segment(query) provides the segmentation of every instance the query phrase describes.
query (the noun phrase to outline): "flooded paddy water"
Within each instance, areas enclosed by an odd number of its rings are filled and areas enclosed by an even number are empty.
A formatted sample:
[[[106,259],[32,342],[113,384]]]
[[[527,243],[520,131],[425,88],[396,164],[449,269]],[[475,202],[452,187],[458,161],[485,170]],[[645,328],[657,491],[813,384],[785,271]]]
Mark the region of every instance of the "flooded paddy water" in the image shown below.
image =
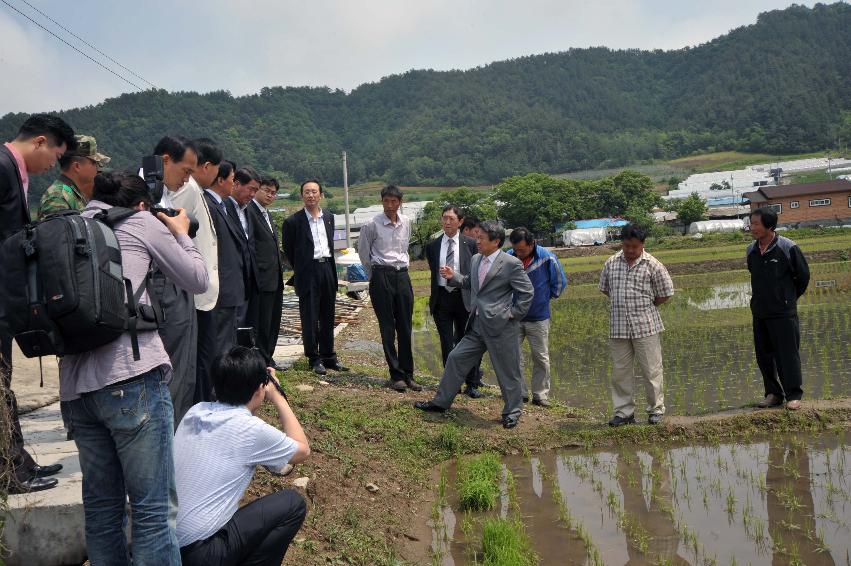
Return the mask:
[[[482,526],[489,517],[515,518],[537,558],[529,563],[552,564],[676,564],[827,565],[851,563],[851,448],[845,432],[804,433],[743,440],[738,443],[592,451],[563,450],[503,459],[499,495],[494,508],[487,512],[460,511],[458,487],[465,468],[459,472],[454,463],[444,466],[431,521],[433,563],[447,565],[488,563],[483,553]]]
[[[754,358],[751,316],[748,304],[750,296],[749,273],[743,270],[674,276],[676,296],[660,308],[666,329],[662,336],[667,411],[671,414],[699,414],[740,406],[763,396],[762,379]],[[569,285],[566,293],[552,304],[550,347],[552,378],[551,397],[572,406],[591,409],[606,418],[610,411],[609,379],[611,367],[608,339],[608,300],[592,285]],[[810,288],[800,301],[801,345],[805,398],[825,398],[851,395],[851,262],[813,264]],[[432,320],[427,316],[425,326],[414,333],[415,362],[419,370],[440,376],[442,372],[439,342]],[[486,382],[496,383],[485,357]],[[637,406],[643,406],[643,389],[638,387]],[[526,378],[532,373],[527,355]]]

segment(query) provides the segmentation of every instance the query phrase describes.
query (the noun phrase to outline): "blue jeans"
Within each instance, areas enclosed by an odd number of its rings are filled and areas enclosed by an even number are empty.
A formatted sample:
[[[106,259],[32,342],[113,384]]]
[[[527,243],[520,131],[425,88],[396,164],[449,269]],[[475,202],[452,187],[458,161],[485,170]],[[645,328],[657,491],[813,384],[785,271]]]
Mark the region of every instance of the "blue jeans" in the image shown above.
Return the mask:
[[[155,368],[131,381],[108,386],[94,392],[83,394],[79,399],[61,403],[63,418],[73,436],[78,449],[83,478],[83,496],[87,553],[92,565],[120,566],[130,564],[123,526],[127,496],[131,504],[132,560],[133,566],[152,565],[180,565],[180,555],[176,532],[177,503],[173,457],[173,410],[169,392],[161,368]]]

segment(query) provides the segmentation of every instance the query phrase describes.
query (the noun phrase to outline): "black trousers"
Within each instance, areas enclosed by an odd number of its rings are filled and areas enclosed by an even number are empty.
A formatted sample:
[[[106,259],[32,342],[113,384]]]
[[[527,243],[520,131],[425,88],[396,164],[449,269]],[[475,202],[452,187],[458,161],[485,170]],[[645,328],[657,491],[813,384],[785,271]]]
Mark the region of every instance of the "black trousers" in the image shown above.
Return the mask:
[[[159,326],[159,334],[172,365],[172,377],[168,387],[170,392],[174,409],[175,429],[184,415],[193,404],[196,385],[197,373],[198,329],[193,295],[178,287],[157,271],[153,278],[153,287],[152,292],[157,294],[163,313],[164,319]]]
[[[14,474],[15,479],[20,482],[30,479],[33,475],[32,471],[36,463],[29,453],[25,450],[19,419],[16,397],[11,388],[12,370],[12,336],[5,333],[0,333],[0,373],[2,377],[5,390],[5,400],[11,427],[11,434],[8,454],[3,454],[5,461],[3,467],[7,466]]]
[[[765,395],[773,394],[788,401],[801,399],[803,394],[801,363],[799,348],[800,344],[800,335],[799,320],[797,316],[765,319],[753,318],[754,341],[757,363],[763,376]]]
[[[384,354],[390,371],[390,380],[395,381],[412,379],[414,369],[412,349],[412,321],[414,300],[412,286],[407,270],[401,271],[379,266],[373,266],[369,289],[372,305],[378,320]]]
[[[196,384],[193,402],[212,401],[216,399],[210,376],[210,369],[212,362],[217,355],[227,351],[237,343],[237,307],[223,307],[217,306],[209,311],[197,311],[198,327],[198,338]]]
[[[438,287],[438,295],[433,316],[440,340],[442,359],[445,368],[448,355],[465,334],[465,329],[469,314],[464,305],[462,294],[460,288],[448,293],[445,287]],[[466,377],[465,381],[468,387],[477,387],[481,386],[479,363]]]
[[[181,548],[181,557],[183,566],[252,565],[280,566],[289,545],[304,521],[307,511],[303,498],[293,490],[285,490],[261,498],[239,509],[224,527],[207,539],[193,543]]]
[[[280,288],[273,292],[259,292],[258,297],[257,330],[257,346],[269,365],[271,365],[280,330],[282,312],[283,282],[281,282]]]
[[[302,338],[305,355],[311,364],[319,360],[335,364],[337,360],[334,348],[334,329],[337,283],[337,276],[331,262],[321,262],[313,261],[313,268],[315,272],[310,285],[299,289],[299,310],[302,329]]]

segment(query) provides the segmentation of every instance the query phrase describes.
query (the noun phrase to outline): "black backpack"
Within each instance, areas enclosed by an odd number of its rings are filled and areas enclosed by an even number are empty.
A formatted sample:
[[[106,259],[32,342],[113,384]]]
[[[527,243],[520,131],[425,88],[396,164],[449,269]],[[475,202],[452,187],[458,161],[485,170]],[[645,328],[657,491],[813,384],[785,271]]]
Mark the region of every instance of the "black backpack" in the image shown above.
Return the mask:
[[[26,357],[77,354],[91,350],[115,340],[126,331],[130,331],[134,360],[140,358],[136,331],[157,329],[163,314],[153,293],[149,294],[152,305],[139,305],[139,301],[151,278],[150,268],[143,284],[134,292],[130,281],[123,276],[121,251],[112,226],[136,213],[133,209],[114,207],[99,212],[92,218],[83,217],[78,211],[64,211],[27,226],[4,241],[0,247],[0,321],[15,339]]]

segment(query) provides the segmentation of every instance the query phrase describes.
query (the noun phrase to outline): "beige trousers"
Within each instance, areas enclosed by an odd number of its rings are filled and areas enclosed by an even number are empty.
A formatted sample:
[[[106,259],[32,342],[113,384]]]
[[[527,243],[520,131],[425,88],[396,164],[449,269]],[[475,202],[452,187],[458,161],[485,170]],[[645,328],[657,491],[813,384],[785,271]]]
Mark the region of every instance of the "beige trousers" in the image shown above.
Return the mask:
[[[646,410],[648,414],[664,414],[663,370],[660,335],[656,334],[647,337],[632,339],[610,339],[613,365],[611,384],[614,414],[621,417],[628,417],[634,414],[635,408],[634,397],[635,381],[634,362],[637,361],[644,381],[647,403]]]
[[[549,337],[550,319],[540,321],[521,322],[519,326],[519,338],[522,346],[523,339],[528,339],[533,366],[532,371],[532,400],[547,400],[551,384],[550,361],[548,349]],[[524,377],[522,383],[522,397],[528,397],[528,388]],[[521,347],[521,367],[525,366],[523,359],[523,351]]]

